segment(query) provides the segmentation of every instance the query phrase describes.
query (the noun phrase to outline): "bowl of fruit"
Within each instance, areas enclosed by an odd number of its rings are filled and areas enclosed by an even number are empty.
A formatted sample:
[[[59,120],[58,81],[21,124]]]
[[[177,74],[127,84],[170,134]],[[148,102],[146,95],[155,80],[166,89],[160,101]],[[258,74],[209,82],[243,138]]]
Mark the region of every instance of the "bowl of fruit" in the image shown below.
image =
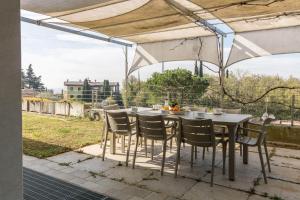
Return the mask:
[[[169,104],[169,113],[172,114],[179,115],[183,115],[185,112],[180,109],[180,107],[176,101],[170,101]]]

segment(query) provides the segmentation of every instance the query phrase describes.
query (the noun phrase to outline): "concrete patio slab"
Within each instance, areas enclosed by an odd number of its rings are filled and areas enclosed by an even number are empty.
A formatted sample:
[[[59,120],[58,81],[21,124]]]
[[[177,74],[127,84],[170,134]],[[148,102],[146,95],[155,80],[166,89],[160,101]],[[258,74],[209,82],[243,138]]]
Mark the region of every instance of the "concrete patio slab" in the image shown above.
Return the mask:
[[[118,165],[119,163],[119,161],[109,160],[108,159],[104,161],[103,162],[101,158],[92,158],[94,159],[90,159],[83,162],[73,164],[72,167],[77,169],[82,170],[91,171],[97,173],[101,173],[110,169]]]
[[[146,159],[144,148],[138,148],[138,155],[135,169],[132,169],[132,160],[133,150],[130,152],[129,167],[125,166],[125,154],[120,151],[120,143],[117,147],[118,151],[116,155],[111,155],[108,146],[105,161],[102,161],[102,158],[94,155],[101,155],[101,149],[99,145],[92,145],[86,148],[86,152],[90,151],[92,155],[88,155],[76,152],[62,154],[48,159],[39,159],[28,156],[24,156],[24,165],[28,166],[33,169],[60,179],[117,199],[126,200],[154,199],[155,200],[175,200],[212,199],[216,200],[220,199],[241,200],[266,200],[272,197],[276,197],[288,200],[296,200],[300,195],[300,178],[299,161],[295,156],[291,157],[292,153],[298,155],[300,151],[291,150],[291,151],[284,149],[284,153],[277,156],[273,150],[271,163],[272,173],[267,173],[269,184],[264,184],[261,178],[261,169],[257,153],[254,151],[249,152],[249,161],[247,165],[243,164],[242,159],[237,148],[236,155],[236,181],[229,181],[226,169],[226,175],[222,175],[222,158],[221,149],[218,148],[216,160],[215,175],[214,179],[215,183],[213,188],[209,186],[211,165],[211,150],[205,154],[205,159],[202,161],[202,148],[198,148],[198,158],[194,162],[192,169],[190,165],[190,146],[181,149],[181,160],[178,177],[174,179],[174,172],[176,152],[176,148],[167,152],[164,177],[160,175],[162,155],[160,143],[156,143],[154,159],[151,161],[150,152]],[[63,160],[72,162],[68,164],[59,164]],[[151,151],[150,144],[147,152]]]
[[[256,193],[270,197],[279,197],[277,198],[278,200],[280,196],[281,199],[288,200],[295,200],[299,199],[300,195],[300,185],[278,180],[269,179],[268,182],[268,184],[263,184],[262,182],[259,186],[255,187],[255,189]]]
[[[166,194],[170,196],[176,197],[180,197],[184,195],[184,193],[188,191],[191,187],[197,183],[195,180],[190,179],[181,177],[175,178],[174,177],[174,176],[167,175],[161,176],[159,172],[156,172],[139,183],[138,184],[140,187],[153,191],[160,193]]]
[[[58,163],[73,164],[77,163],[78,162],[82,161],[90,157],[90,155],[76,152],[72,151],[70,152],[69,152],[61,154],[51,157],[47,158],[47,160]]]
[[[243,200],[247,200],[247,199],[249,195],[247,193],[238,191],[215,185],[213,186],[215,187],[211,187],[206,183],[200,182],[195,185],[188,191],[186,192],[182,198],[182,199],[189,200],[198,200],[202,199],[209,200],[229,200],[236,199]]]
[[[105,176],[111,179],[118,180],[123,180],[121,181],[130,184],[136,184],[146,178],[150,176],[151,173],[154,173],[150,170],[148,170],[139,168],[133,169],[130,167],[116,167],[104,172],[104,174]]]
[[[285,167],[272,166],[271,171],[272,169],[272,173],[269,174],[269,177],[276,179],[279,179],[284,180],[289,182],[293,182],[299,184],[300,184],[300,170],[296,169],[289,168]],[[300,188],[300,185],[299,186]]]

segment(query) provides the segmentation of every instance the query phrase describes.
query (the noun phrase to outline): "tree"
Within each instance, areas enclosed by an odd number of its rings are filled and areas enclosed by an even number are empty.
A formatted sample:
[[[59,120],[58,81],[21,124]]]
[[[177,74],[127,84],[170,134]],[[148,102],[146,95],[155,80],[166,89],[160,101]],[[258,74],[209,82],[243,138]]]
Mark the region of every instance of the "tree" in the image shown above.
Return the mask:
[[[24,89],[25,87],[25,81],[26,77],[25,79],[25,74],[22,68],[21,70],[21,88]]]
[[[83,87],[83,94],[82,98],[83,96],[83,101],[87,102],[91,102],[92,93],[90,83],[89,85],[89,81],[87,78],[84,80]]]
[[[155,96],[161,97],[164,96],[166,97],[167,93],[170,99],[179,100],[181,104],[193,104],[197,102],[206,90],[209,84],[207,79],[193,74],[189,71],[185,69],[177,69],[175,70],[167,70],[162,73],[155,73],[147,80],[146,85],[153,94]]]
[[[36,89],[41,90],[45,89],[44,85],[41,80],[42,77],[40,76],[36,76],[34,72],[31,63],[26,70],[26,75],[22,70],[22,77],[21,77],[23,81],[24,88]]]

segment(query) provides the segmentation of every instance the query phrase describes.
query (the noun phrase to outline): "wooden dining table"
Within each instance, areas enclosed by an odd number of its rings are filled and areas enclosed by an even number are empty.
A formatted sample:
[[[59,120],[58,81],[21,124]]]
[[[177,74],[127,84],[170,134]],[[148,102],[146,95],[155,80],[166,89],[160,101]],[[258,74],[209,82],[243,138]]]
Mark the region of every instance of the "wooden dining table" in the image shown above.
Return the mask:
[[[235,151],[236,135],[238,126],[241,125],[247,128],[249,119],[253,117],[248,114],[230,114],[222,113],[220,114],[206,113],[194,111],[189,111],[179,114],[172,114],[167,111],[155,110],[150,109],[152,108],[138,108],[138,112],[133,112],[132,109],[124,109],[118,110],[118,112],[122,111],[126,111],[130,117],[134,117],[138,114],[145,115],[162,115],[165,120],[174,121],[178,121],[179,117],[183,117],[191,119],[211,119],[214,125],[218,125],[227,126],[229,135],[229,163],[228,172],[229,180],[234,181],[235,179],[235,161],[236,163],[235,155]],[[246,164],[248,163],[248,148],[245,144],[243,147],[243,163]],[[111,152],[115,152],[115,139],[111,146]],[[248,133],[243,133],[246,134]]]

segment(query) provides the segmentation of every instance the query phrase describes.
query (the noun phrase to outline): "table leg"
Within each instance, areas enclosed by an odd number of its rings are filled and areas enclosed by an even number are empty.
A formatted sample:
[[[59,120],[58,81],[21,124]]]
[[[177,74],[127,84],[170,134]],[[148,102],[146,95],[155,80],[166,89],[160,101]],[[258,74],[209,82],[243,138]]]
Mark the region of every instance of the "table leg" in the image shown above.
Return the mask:
[[[243,145],[243,162],[244,164],[248,164],[248,145]],[[244,128],[248,128],[248,122],[244,122],[243,125]],[[243,135],[247,136],[248,135],[248,131],[246,129],[244,133],[243,131]]]
[[[234,181],[235,179],[235,143],[236,135],[237,125],[228,125],[229,137],[229,165],[228,170],[229,170],[228,174],[229,176],[229,180]]]
[[[110,152],[111,154],[115,154],[116,152],[116,134],[114,133],[111,134],[110,147]]]

